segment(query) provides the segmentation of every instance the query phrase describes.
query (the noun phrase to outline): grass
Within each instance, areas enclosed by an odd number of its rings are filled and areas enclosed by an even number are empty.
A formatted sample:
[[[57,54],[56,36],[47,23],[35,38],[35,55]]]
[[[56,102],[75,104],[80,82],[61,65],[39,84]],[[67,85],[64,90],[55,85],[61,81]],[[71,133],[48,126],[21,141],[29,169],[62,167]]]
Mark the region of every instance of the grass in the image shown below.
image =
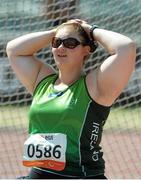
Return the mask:
[[[17,106],[10,105],[6,106],[1,106],[0,109],[0,128],[12,127],[21,128],[26,127],[27,125],[28,118],[28,114],[29,106]]]
[[[136,131],[141,130],[141,107],[134,107],[130,108],[113,108],[112,107],[111,112],[105,125],[105,129],[107,130],[111,129],[116,130],[120,130],[118,129],[122,130],[127,131],[125,130],[129,130],[133,131],[132,130]]]
[[[111,129],[114,130],[132,130],[136,131],[137,130],[141,130],[141,107],[138,107],[134,108],[125,108],[127,109],[119,108],[112,108],[104,129],[107,130]],[[7,106],[1,106],[0,109],[0,127],[3,128],[11,127],[22,128],[27,126],[28,122],[28,114],[29,106],[14,106],[11,105]]]

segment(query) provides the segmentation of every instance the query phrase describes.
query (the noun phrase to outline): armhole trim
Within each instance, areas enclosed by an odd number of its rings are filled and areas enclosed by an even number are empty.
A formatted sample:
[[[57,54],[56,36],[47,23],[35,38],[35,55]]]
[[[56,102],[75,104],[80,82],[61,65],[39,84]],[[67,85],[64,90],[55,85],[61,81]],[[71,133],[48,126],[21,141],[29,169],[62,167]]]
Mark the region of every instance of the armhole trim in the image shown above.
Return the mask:
[[[89,97],[91,101],[92,99],[92,102],[102,107],[106,108],[110,108],[112,106],[105,106],[101,104],[97,103],[94,99],[93,100],[89,93],[87,86],[86,80],[86,76],[84,76],[84,83],[87,94]]]
[[[36,86],[33,92],[33,97],[35,95],[36,91],[37,91],[40,84],[44,81],[45,81],[52,76],[57,75],[54,73],[52,74],[51,74],[47,76],[40,80],[38,84]]]

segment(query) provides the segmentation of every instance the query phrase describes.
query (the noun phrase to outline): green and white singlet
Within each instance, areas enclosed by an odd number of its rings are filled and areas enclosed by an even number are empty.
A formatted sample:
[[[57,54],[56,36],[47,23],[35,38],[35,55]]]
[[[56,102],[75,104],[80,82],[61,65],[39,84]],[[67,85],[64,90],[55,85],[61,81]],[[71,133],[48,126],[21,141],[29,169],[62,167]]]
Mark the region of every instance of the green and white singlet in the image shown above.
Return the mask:
[[[25,166],[34,167],[45,171],[68,176],[77,176],[82,177],[99,175],[100,174],[104,174],[105,164],[103,158],[102,159],[103,153],[99,145],[101,141],[103,126],[108,116],[110,111],[110,107],[103,106],[99,104],[92,100],[89,94],[87,89],[85,80],[85,76],[82,77],[63,91],[58,91],[54,89],[54,84],[59,75],[54,74],[45,78],[39,83],[34,92],[33,99],[29,113],[29,137],[26,141],[24,145],[23,163]]]

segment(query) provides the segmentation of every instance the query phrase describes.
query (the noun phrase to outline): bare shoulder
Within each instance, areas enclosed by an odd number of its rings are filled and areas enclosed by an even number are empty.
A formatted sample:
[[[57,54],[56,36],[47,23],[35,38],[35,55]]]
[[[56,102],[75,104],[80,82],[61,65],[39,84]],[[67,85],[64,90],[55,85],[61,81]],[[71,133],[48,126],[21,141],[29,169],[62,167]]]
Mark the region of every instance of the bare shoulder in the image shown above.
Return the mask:
[[[112,102],[112,101],[108,99],[105,95],[101,93],[98,87],[98,75],[99,67],[94,70],[90,71],[87,75],[86,79],[86,83],[89,94],[93,100],[97,102],[97,103],[102,105],[105,106],[111,106]]]
[[[86,83],[89,94],[93,100],[96,100],[94,101],[98,102],[99,96],[99,94],[97,84],[97,70],[99,69],[96,69],[91,71],[87,74],[86,79]]]
[[[52,74],[55,74],[56,73],[55,69],[51,66],[47,64],[43,63],[41,63],[41,67],[36,80],[34,88],[35,89],[37,85],[38,85],[41,80],[48,76]]]

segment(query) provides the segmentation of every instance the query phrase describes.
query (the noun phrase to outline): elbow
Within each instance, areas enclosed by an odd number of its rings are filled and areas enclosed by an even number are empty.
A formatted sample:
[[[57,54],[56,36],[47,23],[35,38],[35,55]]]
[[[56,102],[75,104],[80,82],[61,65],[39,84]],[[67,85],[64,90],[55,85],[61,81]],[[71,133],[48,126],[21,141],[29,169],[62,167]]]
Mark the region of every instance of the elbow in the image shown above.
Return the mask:
[[[136,53],[136,43],[132,40],[130,38],[128,43],[127,43],[129,48],[131,48],[129,49],[135,53]]]
[[[136,43],[134,41],[130,40],[130,42],[128,44],[128,51],[130,56],[132,57],[133,61],[135,61],[136,57]]]
[[[8,57],[13,55],[14,53],[14,48],[13,50],[11,40],[9,43],[8,41],[6,48],[6,52]]]
[[[127,38],[125,42],[120,46],[118,51],[117,51],[119,55],[120,55],[125,59],[129,59],[133,62],[135,62],[136,56],[136,43],[132,40],[129,38]]]
[[[12,56],[18,56],[18,51],[17,44],[14,44],[16,43],[12,40],[8,42],[6,46],[6,52],[8,57],[12,57],[10,56],[14,57]]]
[[[128,38],[127,41],[126,46],[128,50],[128,52],[132,52],[131,53],[136,55],[136,44],[132,39]]]
[[[136,57],[136,43],[133,41],[131,39],[127,46],[127,55],[126,56],[128,60],[128,63],[129,61],[132,68],[133,71],[135,69]]]

